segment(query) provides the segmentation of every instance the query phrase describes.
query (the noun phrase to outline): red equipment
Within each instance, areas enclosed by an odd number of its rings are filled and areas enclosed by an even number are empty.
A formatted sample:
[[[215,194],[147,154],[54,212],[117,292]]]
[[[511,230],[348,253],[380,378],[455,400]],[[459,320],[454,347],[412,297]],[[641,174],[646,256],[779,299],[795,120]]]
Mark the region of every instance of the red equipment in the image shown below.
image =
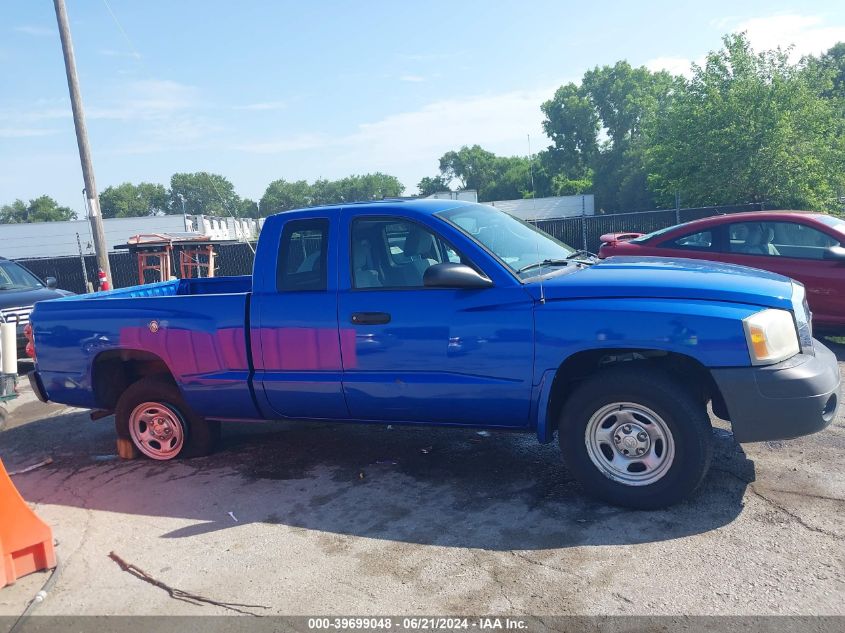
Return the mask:
[[[101,269],[99,269],[97,274],[98,278],[99,290],[102,291],[107,291],[111,289],[110,285],[105,272]]]

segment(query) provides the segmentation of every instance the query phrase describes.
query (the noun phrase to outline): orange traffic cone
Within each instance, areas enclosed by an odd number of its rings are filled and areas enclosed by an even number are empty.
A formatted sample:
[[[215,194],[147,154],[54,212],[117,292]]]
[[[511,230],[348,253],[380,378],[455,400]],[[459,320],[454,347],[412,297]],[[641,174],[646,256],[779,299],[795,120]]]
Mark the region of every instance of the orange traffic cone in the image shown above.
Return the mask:
[[[41,570],[56,567],[56,560],[51,529],[35,515],[16,490],[0,459],[0,588],[12,584],[20,577]]]

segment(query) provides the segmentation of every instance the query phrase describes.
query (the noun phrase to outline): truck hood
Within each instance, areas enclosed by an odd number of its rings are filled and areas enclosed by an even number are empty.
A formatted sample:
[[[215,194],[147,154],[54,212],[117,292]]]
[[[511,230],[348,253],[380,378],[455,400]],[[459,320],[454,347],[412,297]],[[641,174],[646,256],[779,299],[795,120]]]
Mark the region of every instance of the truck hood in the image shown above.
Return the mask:
[[[787,309],[792,307],[793,285],[789,278],[773,273],[741,266],[702,260],[674,258],[640,257],[612,257],[581,270],[543,277],[543,292],[547,300],[598,298],[657,298],[720,301]],[[540,283],[539,278],[526,286],[539,299]]]

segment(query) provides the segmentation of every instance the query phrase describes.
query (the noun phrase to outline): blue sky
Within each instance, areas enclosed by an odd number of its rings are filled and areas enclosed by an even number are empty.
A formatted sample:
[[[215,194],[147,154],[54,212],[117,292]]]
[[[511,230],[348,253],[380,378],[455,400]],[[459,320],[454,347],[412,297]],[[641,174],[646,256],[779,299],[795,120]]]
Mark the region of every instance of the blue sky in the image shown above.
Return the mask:
[[[795,44],[797,53],[816,53],[845,38],[845,2],[761,2],[567,2],[550,0],[478,2],[315,2],[67,0],[99,189],[130,180],[167,183],[172,172],[206,170],[228,176],[240,195],[257,199],[271,180],[333,178],[379,170],[399,176],[410,194],[421,177],[435,174],[440,155],[463,144],[477,143],[500,154],[526,154],[528,133],[535,151],[549,144],[541,130],[540,104],[562,83],[579,79],[586,69],[627,58],[632,64],[681,71],[719,44],[722,33],[745,29],[757,47]],[[82,181],[53,6],[48,0],[16,0],[0,5],[0,204],[46,193],[77,210],[82,207]]]

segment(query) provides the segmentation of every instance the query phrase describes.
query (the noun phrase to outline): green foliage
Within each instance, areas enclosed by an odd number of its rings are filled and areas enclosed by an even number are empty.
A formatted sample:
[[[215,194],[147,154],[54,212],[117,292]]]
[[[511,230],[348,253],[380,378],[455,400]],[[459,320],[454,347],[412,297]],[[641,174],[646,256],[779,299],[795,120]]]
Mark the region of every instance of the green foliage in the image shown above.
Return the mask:
[[[188,214],[201,214],[217,216],[237,216],[240,209],[240,198],[235,192],[233,184],[223,176],[206,172],[197,172],[193,173],[176,173],[171,176],[168,205],[171,213],[182,213],[184,199],[184,212]]]
[[[240,199],[237,215],[234,217],[249,218],[257,218],[259,211],[257,202],[248,198]]]
[[[785,51],[779,50],[755,53],[743,33],[724,37],[724,48],[709,54],[703,67],[694,66],[694,76],[653,122],[653,139],[646,153],[650,173],[647,182],[664,205],[679,191],[685,204],[708,205],[726,202],[763,202],[783,208],[835,209],[837,192],[845,190],[845,140],[842,111],[836,101],[823,96],[827,84],[804,63],[791,64]]]
[[[27,203],[19,199],[15,200],[12,204],[4,205],[0,210],[0,223],[26,223],[76,220],[76,213],[69,208],[61,206],[51,197],[43,195],[37,198],[32,199]]]
[[[552,189],[555,194],[562,195],[591,191],[595,194],[597,208],[626,211],[654,207],[654,201],[648,188],[644,160],[644,148],[648,146],[647,130],[659,111],[674,95],[680,86],[680,80],[664,72],[652,72],[644,67],[635,68],[623,60],[612,66],[597,67],[585,73],[580,85],[569,83],[558,89],[552,99],[542,104],[541,109],[545,116],[543,127],[553,144],[548,151],[553,178]]]
[[[293,182],[280,179],[270,183],[261,199],[261,213],[264,217],[283,211],[311,206],[312,196],[312,187],[307,181],[303,180]]]
[[[562,182],[584,181],[591,178],[590,171],[599,150],[598,135],[600,128],[598,114],[585,89],[572,83],[559,87],[552,99],[542,104],[541,109],[546,118],[543,122],[544,130],[553,143],[547,154],[554,170],[558,172],[554,177]]]
[[[543,160],[538,157],[531,159],[524,157],[502,157],[475,145],[471,147],[463,146],[457,151],[449,151],[440,158],[440,181],[447,183],[457,181],[461,189],[473,189],[477,191],[479,201],[514,199],[533,196],[542,197],[548,195],[551,190],[551,181]]]
[[[116,186],[108,187],[100,193],[100,207],[104,218],[127,217],[140,217],[169,212],[168,193],[163,185],[143,182],[136,185],[127,182]]]
[[[280,179],[270,183],[261,199],[260,207],[262,216],[267,216],[278,212],[318,205],[333,204],[380,199],[400,196],[405,188],[396,177],[377,172],[371,174],[355,175],[334,181],[320,179],[311,184],[304,180],[290,181]]]
[[[425,176],[418,184],[419,195],[425,197],[440,192],[450,191],[449,182],[443,175],[439,174],[432,177]]]
[[[816,78],[816,81],[829,82],[822,90],[823,97],[845,99],[845,42],[839,42],[818,58],[809,57],[806,61],[810,72],[817,71],[822,75]]]

